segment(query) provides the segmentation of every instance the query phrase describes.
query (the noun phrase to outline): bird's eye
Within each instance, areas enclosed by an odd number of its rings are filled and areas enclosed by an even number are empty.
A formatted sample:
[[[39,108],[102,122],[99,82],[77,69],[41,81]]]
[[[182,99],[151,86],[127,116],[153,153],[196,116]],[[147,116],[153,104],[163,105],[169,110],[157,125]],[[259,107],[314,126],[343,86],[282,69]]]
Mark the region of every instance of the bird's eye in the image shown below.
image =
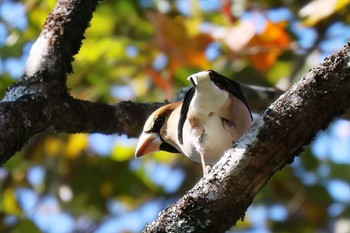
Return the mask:
[[[161,130],[160,129],[163,125],[165,121],[165,118],[160,116],[161,117],[159,117],[155,119],[153,128],[157,131]]]

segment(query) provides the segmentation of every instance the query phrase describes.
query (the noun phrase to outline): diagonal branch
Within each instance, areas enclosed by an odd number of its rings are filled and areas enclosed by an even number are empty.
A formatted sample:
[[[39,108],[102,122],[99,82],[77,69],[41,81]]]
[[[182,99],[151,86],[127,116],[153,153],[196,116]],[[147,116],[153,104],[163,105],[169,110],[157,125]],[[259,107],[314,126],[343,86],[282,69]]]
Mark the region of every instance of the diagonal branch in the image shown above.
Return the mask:
[[[47,18],[40,35],[32,47],[30,54],[25,67],[25,71],[20,80],[7,89],[5,96],[0,104],[0,164],[5,162],[18,150],[23,146],[26,141],[37,133],[41,132],[52,125],[51,117],[57,113],[48,111],[52,109],[60,110],[62,106],[60,99],[68,96],[66,85],[66,77],[72,70],[71,62],[73,61],[73,56],[78,53],[81,44],[84,37],[84,33],[89,24],[98,1],[96,0],[60,0]],[[49,104],[55,104],[50,108]]]
[[[309,143],[317,131],[327,126],[332,119],[343,114],[350,105],[350,49],[348,43],[343,49],[326,60],[307,74],[269,107],[237,144],[235,148],[228,151],[213,169],[208,176],[200,180],[197,185],[178,201],[160,213],[159,218],[147,226],[144,232],[224,232],[239,220],[243,218],[246,210],[256,195],[274,173],[293,160],[302,150],[303,146]]]
[[[56,79],[56,82],[64,86],[66,83],[66,75],[72,72],[72,67],[71,63],[74,59],[73,56],[78,53],[84,38],[84,33],[88,26],[99,0],[59,0],[52,11],[47,17],[40,35],[32,47],[30,53],[25,69],[24,80],[35,79],[47,83],[51,83],[52,79]]]

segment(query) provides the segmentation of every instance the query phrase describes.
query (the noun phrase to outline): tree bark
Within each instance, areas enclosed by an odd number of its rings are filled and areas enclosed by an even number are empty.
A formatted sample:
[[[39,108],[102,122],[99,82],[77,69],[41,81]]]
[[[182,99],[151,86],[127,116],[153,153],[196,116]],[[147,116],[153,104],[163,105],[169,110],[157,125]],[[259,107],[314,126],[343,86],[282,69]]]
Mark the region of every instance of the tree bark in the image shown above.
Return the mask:
[[[159,217],[145,228],[144,232],[224,232],[241,219],[256,195],[274,173],[293,161],[294,157],[301,153],[304,145],[308,144],[319,130],[325,128],[336,116],[341,116],[350,105],[350,49],[348,43],[342,50],[331,56],[303,77],[284,94],[264,111],[261,116],[231,150],[227,151],[220,161],[215,165],[209,175],[201,179],[193,189],[189,191],[178,201],[168,207],[160,213]]]
[[[66,82],[67,74],[73,71],[71,65],[74,55],[78,53],[87,27],[98,2],[97,0],[60,0],[47,18],[39,37],[31,49],[24,73],[19,81],[9,88],[0,104],[0,164],[3,164],[33,136],[47,129],[51,129],[68,133],[86,133],[99,132],[109,134],[113,133],[126,134],[132,137],[138,136],[142,128],[142,123],[153,110],[159,107],[162,103],[147,104],[127,102],[123,102],[113,105],[91,102],[72,98],[67,91]]]
[[[85,31],[89,24],[98,1],[94,0],[85,1],[83,0],[62,0],[57,2],[55,7],[47,18],[40,35],[32,47],[29,57],[27,61],[24,73],[19,81],[7,89],[5,96],[0,104],[0,164],[5,162],[17,151],[21,148],[27,140],[36,134],[50,127],[54,127],[55,118],[61,110],[70,106],[67,102],[74,102],[74,99],[69,97],[66,86],[66,77],[72,70],[71,62],[73,61],[73,56],[79,51]]]

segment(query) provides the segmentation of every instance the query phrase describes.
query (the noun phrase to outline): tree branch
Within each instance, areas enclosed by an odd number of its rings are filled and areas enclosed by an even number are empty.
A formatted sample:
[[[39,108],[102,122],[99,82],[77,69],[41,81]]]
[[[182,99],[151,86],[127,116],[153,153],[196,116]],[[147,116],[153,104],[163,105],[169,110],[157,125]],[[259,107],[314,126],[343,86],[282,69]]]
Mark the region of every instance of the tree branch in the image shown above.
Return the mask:
[[[33,100],[29,97],[12,102],[0,102],[0,165],[5,162],[17,151],[22,148],[26,141],[36,134],[41,132],[48,128],[67,133],[89,133],[98,132],[108,134],[115,133],[122,134],[126,134],[131,137],[137,137],[142,130],[143,124],[147,118],[156,108],[160,107],[164,103],[142,104],[144,103],[121,102],[113,106],[100,103],[94,103],[87,101],[75,99],[68,95],[54,97],[48,99],[37,97]]]
[[[177,202],[171,205],[162,212],[156,220],[147,226],[144,232],[224,232],[238,221],[243,218],[244,214],[256,195],[274,173],[293,160],[302,150],[303,146],[308,144],[317,132],[328,125],[332,119],[343,114],[350,104],[350,50],[348,43],[342,50],[328,58],[320,65],[312,70],[293,86],[267,109],[236,145],[234,149],[228,150],[209,175],[200,180],[198,184]]]
[[[54,126],[56,130],[68,133],[92,133],[97,132],[107,134],[115,133],[128,135],[130,137],[137,137],[142,130],[143,124],[151,113],[156,109],[165,104],[163,103],[134,103],[130,101],[124,101],[114,105],[110,105],[101,103],[94,103],[87,101],[79,100],[68,97],[65,100],[60,99],[59,109],[55,110],[50,110],[50,112],[58,112],[52,118],[50,122],[52,126]]]
[[[24,79],[26,80],[31,79],[31,83],[35,79],[40,82],[55,84],[59,83],[64,88],[66,84],[66,75],[72,72],[72,67],[71,63],[74,59],[73,56],[78,53],[84,38],[84,33],[88,26],[99,0],[59,0],[52,11],[48,16],[46,20],[40,35],[31,49],[30,54],[25,69]],[[56,83],[52,83],[52,79],[55,79]]]
[[[60,110],[62,107],[60,99],[68,96],[66,85],[66,75],[72,71],[71,61],[73,61],[73,57],[79,50],[85,31],[89,24],[98,1],[94,0],[60,0],[47,18],[40,35],[32,47],[26,64],[24,73],[19,81],[7,89],[5,96],[0,104],[0,165],[9,159],[16,151],[20,149],[29,138],[51,126],[51,119],[58,112],[52,112],[53,109]]]

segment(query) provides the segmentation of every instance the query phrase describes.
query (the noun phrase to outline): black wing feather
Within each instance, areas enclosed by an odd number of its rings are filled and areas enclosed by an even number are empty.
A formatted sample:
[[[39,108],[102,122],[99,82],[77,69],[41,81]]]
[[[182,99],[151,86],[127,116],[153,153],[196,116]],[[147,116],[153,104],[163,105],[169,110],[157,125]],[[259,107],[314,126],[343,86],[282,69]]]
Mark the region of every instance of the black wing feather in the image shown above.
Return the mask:
[[[183,129],[185,121],[186,121],[187,115],[189,108],[191,102],[194,94],[195,93],[195,89],[193,87],[189,89],[185,95],[183,103],[181,109],[181,113],[178,125],[178,139],[181,145],[182,143],[183,145]]]
[[[251,118],[253,119],[249,106],[243,94],[241,89],[240,84],[220,74],[212,70],[209,70],[210,79],[220,88],[225,90],[233,95],[238,98],[241,102],[245,104],[250,113]]]
[[[167,143],[163,142],[160,146],[159,149],[165,151],[172,153],[181,153],[178,149]]]

